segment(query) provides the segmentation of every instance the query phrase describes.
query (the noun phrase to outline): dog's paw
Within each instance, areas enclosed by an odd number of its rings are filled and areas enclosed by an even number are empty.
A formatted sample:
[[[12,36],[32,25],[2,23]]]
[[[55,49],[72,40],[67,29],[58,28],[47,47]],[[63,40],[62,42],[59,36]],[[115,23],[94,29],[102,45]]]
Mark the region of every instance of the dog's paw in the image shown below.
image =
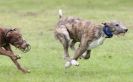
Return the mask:
[[[22,58],[18,55],[17,55],[13,57],[15,60],[21,59]]]
[[[32,71],[25,69],[20,70],[24,73],[30,73]]]
[[[65,64],[65,68],[69,68],[71,66],[71,62],[67,61]]]
[[[28,70],[27,69],[27,73],[30,73],[32,71]]]
[[[77,66],[79,66],[79,63],[75,60],[71,60],[71,64]]]
[[[16,55],[16,60],[19,59],[20,59],[22,58],[18,55]]]
[[[70,60],[72,61],[67,61],[65,64],[65,68],[68,68],[72,66],[70,65],[79,66],[79,63],[75,60]]]

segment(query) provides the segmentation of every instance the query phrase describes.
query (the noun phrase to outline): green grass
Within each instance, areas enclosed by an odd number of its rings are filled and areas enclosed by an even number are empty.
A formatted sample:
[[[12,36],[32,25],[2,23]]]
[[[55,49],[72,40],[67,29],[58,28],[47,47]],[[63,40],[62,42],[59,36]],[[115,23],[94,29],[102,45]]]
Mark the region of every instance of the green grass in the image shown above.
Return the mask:
[[[133,22],[132,24],[133,18],[133,0],[106,0],[108,1],[102,0],[46,0],[0,0],[0,23],[1,27],[15,27],[20,28],[21,31],[26,40],[31,44],[32,48],[30,52],[24,54],[18,50],[14,48],[14,50],[17,54],[22,56],[22,59],[18,61],[20,61],[22,65],[30,69],[32,73],[24,74],[17,70],[15,66],[8,57],[1,56],[0,61],[0,82],[57,82],[133,82],[133,47],[132,49],[133,43]],[[81,18],[88,19],[98,23],[111,20],[119,20],[125,23],[125,25],[129,28],[129,32],[123,37],[114,37],[111,39],[107,39],[102,46],[100,46],[92,51],[91,58],[88,60],[79,60],[81,66],[77,67],[73,67],[69,69],[64,69],[63,50],[61,45],[54,37],[53,31],[58,20],[58,8],[62,8],[66,16],[77,16]],[[71,53],[71,57],[72,55],[74,53]]]

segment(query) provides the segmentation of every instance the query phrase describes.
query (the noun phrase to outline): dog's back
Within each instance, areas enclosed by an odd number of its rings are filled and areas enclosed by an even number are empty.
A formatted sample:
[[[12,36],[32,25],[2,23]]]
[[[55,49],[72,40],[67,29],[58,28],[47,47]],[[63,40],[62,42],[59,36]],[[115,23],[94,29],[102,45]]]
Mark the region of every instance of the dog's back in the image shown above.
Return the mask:
[[[86,34],[86,31],[88,33],[92,31],[94,26],[94,23],[93,25],[91,21],[81,19],[77,17],[71,17],[73,16],[66,17],[63,15],[62,10],[59,10],[59,22],[57,24],[57,28],[62,28],[62,27],[66,28],[69,33],[71,39],[78,41],[80,41],[81,38],[84,33]],[[89,34],[87,35],[92,35],[90,34]]]

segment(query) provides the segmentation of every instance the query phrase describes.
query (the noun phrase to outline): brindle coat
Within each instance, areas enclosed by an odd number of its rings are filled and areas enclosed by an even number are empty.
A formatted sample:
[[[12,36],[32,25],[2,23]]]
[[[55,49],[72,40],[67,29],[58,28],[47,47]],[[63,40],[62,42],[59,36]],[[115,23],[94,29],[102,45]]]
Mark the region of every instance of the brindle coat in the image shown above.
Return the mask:
[[[12,51],[11,46],[12,45],[16,47],[17,48],[18,48],[24,52],[30,51],[29,50],[29,44],[27,44],[25,40],[22,39],[22,35],[20,33],[17,29],[10,29],[0,28],[0,55],[4,55],[7,56],[12,60],[19,70],[20,70],[24,73],[30,72],[28,70],[22,67],[21,66],[18,62],[18,61],[16,60],[21,58],[18,56]]]
[[[116,22],[110,22],[102,24],[96,24],[87,20],[83,20],[79,18],[73,17],[65,17],[62,15],[62,11],[60,9],[59,11],[59,18],[60,18],[57,24],[57,27],[55,29],[55,37],[60,41],[63,46],[64,50],[64,57],[68,62],[66,63],[66,67],[68,67],[72,64],[73,65],[79,65],[77,61],[76,60],[80,57],[81,57],[82,54],[86,52],[86,53],[83,57],[86,59],[88,59],[90,56],[91,49],[94,48],[99,45],[103,43],[104,39],[108,36],[103,32],[103,27],[106,26],[108,26],[110,30],[111,30],[113,34],[118,35],[118,34],[127,32],[127,29],[123,26],[120,24]],[[80,42],[80,45],[79,46],[75,51],[75,53],[72,59],[70,57],[68,52],[68,48],[71,47],[72,49],[76,49],[74,47],[74,45],[76,42]],[[98,45],[97,43],[98,41]]]

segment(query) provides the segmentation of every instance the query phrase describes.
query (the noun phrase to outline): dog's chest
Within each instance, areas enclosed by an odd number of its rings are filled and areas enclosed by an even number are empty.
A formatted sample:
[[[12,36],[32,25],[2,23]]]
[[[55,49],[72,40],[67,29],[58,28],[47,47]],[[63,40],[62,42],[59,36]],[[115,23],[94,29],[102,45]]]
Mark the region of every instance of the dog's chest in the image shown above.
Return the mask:
[[[92,49],[102,44],[105,39],[105,37],[102,37],[101,35],[101,37],[91,42],[88,48],[88,50]]]

